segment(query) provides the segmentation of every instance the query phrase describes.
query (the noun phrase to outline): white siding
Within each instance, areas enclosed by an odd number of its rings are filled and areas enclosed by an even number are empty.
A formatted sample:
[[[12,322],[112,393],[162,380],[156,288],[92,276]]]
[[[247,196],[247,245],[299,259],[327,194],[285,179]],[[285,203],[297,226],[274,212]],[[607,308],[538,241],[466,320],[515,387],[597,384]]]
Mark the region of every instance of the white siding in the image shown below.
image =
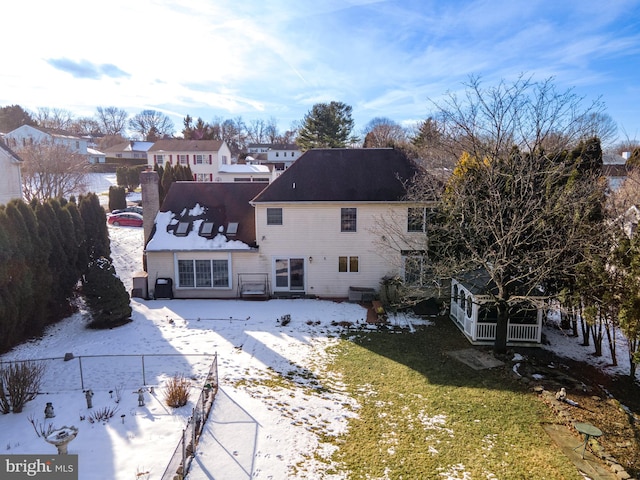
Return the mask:
[[[261,254],[272,264],[275,258],[305,258],[305,293],[325,297],[347,297],[349,286],[373,288],[377,291],[384,276],[392,274],[398,274],[401,263],[400,252],[387,249],[383,251],[379,242],[381,218],[396,217],[398,225],[407,225],[407,206],[403,204],[394,205],[384,204],[336,204],[274,205],[260,204],[256,206],[256,236]],[[341,232],[341,208],[353,208],[357,208],[357,232]],[[358,256],[358,272],[338,272],[339,256]],[[266,214],[268,208],[283,208],[283,225],[267,225]]]
[[[238,294],[238,273],[255,273],[266,272],[266,263],[256,251],[192,251],[190,252],[146,252],[147,262],[149,296],[153,297],[156,278],[171,278],[173,282],[174,298],[236,298]],[[230,275],[231,283],[231,288],[180,288],[178,284],[177,259],[227,259],[230,255],[231,259]]]
[[[0,204],[5,204],[14,199],[18,199],[22,198],[22,188],[20,170],[20,166],[4,149],[0,149]]]

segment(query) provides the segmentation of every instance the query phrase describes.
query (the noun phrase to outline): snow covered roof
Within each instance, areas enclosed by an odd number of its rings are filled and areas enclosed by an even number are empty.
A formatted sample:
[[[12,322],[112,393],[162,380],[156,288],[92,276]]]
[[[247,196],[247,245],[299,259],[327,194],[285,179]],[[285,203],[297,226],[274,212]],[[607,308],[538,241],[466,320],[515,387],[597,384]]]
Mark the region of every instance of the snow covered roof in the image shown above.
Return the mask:
[[[233,164],[229,165],[223,165],[219,168],[219,172],[224,173],[232,173],[237,174],[241,173],[256,174],[269,174],[270,172],[269,168],[264,165],[238,164]]]
[[[248,202],[266,186],[259,183],[229,183],[195,182],[186,181],[173,183],[155,220],[155,229],[146,247],[146,251],[230,250],[248,250],[254,248],[256,243],[254,208]]]

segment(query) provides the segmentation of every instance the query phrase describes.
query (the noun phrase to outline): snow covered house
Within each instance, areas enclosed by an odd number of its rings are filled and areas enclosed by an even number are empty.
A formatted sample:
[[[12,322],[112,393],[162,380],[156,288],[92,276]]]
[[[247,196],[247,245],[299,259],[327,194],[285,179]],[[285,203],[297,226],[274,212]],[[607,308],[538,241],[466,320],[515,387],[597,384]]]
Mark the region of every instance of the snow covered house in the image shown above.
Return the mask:
[[[19,156],[3,143],[0,140],[0,204],[6,204],[13,199],[22,199],[22,190],[21,167],[22,161]]]
[[[107,148],[104,150],[105,156],[111,158],[121,158],[142,160],[147,161],[147,151],[153,146],[154,142],[138,141],[131,140],[126,142],[120,143]]]
[[[393,275],[415,278],[421,252],[402,245],[384,249],[380,242],[382,234],[378,228],[383,217],[401,228],[406,235],[424,238],[424,224],[419,230],[410,214],[417,206],[405,201],[406,183],[422,171],[418,166],[399,151],[392,149],[320,149],[308,151],[269,185],[254,183],[220,183],[178,182],[173,184],[159,212],[145,249],[149,289],[152,296],[158,280],[171,286],[171,296],[178,298],[207,298],[293,296],[305,296],[325,298],[349,298],[352,291],[378,291],[382,277]],[[145,215],[154,211],[144,206]]]
[[[495,341],[498,312],[492,292],[494,286],[485,270],[477,270],[459,276],[451,280],[450,317],[473,345],[492,345]],[[542,339],[542,330],[544,306],[542,299],[534,296],[528,296],[527,300],[515,302],[509,306],[507,330],[507,346],[539,346]]]

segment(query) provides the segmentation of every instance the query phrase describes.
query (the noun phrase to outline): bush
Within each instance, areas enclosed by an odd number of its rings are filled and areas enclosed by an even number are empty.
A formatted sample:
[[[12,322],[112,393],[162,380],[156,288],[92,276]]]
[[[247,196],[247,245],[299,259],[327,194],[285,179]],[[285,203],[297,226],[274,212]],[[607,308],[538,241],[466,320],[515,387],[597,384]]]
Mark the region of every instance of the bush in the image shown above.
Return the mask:
[[[109,210],[112,211],[118,209],[122,209],[126,208],[127,204],[126,195],[126,191],[124,187],[114,186],[109,186]]]
[[[22,412],[24,405],[28,402],[32,400],[37,396],[41,381],[44,374],[44,364],[32,361],[10,363],[0,369],[0,411],[5,414],[10,412],[17,413]]]
[[[168,406],[175,408],[181,407],[187,404],[189,394],[190,382],[182,376],[174,376],[168,381],[164,396],[165,402]]]

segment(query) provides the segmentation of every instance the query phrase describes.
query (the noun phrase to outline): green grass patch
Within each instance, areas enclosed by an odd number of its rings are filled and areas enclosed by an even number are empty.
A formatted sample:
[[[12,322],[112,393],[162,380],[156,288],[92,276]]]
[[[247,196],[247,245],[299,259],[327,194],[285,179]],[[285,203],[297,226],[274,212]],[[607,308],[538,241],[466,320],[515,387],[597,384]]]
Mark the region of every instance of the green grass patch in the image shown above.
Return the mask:
[[[470,347],[449,319],[443,319],[413,334],[358,333],[342,340],[334,349],[334,361],[330,369],[340,374],[349,394],[359,402],[358,418],[350,420],[348,433],[337,438],[327,439],[340,447],[333,457],[355,479],[389,478],[394,479],[463,478],[478,479],[582,479],[575,467],[545,433],[540,424],[554,421],[551,412],[519,383],[514,380],[506,368],[476,371],[448,356],[447,351]]]

